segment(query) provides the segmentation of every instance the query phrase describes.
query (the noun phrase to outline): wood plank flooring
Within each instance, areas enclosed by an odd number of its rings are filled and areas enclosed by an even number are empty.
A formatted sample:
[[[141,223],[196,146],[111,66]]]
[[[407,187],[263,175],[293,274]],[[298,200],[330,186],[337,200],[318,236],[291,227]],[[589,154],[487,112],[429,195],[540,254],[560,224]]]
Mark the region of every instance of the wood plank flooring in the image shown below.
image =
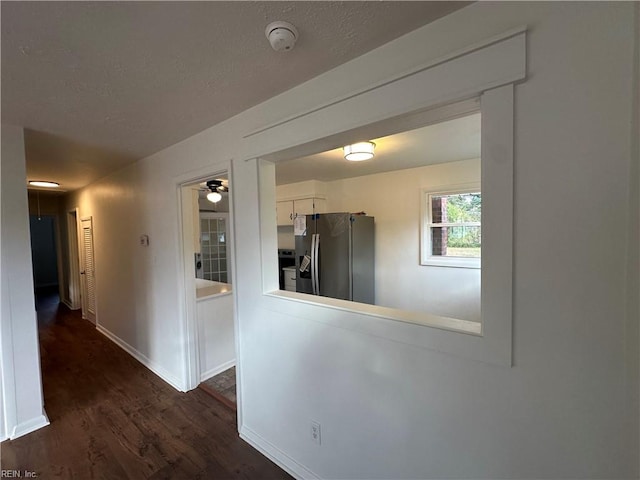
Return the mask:
[[[62,305],[53,305],[38,310],[45,406],[51,425],[26,436],[2,443],[0,447],[0,463],[2,469],[35,471],[38,479],[88,479],[291,479],[289,475],[238,437],[235,413],[198,389],[184,394],[176,391],[102,335],[88,322]]]

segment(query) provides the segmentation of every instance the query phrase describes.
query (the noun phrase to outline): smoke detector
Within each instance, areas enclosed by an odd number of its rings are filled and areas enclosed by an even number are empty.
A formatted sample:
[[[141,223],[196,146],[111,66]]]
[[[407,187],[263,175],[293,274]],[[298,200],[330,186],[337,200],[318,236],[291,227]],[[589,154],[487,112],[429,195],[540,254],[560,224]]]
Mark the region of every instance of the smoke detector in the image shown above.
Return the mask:
[[[265,34],[271,45],[275,51],[285,51],[293,49],[298,37],[298,32],[295,26],[287,22],[281,21],[277,21],[269,24],[265,30]]]

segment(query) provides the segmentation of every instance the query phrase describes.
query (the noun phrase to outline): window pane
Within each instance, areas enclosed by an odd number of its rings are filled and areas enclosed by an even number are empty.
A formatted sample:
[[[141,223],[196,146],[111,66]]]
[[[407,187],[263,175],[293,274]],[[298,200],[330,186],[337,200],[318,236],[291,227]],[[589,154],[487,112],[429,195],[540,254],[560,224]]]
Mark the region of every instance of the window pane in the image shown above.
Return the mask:
[[[431,254],[434,256],[481,258],[481,226],[450,226],[448,227],[431,227]]]
[[[434,195],[431,196],[431,213],[432,223],[456,223],[481,222],[481,193],[460,193],[462,194]]]
[[[432,223],[439,223],[448,222],[447,215],[447,197],[443,195],[434,195],[430,197],[431,199],[431,219]]]
[[[219,281],[223,273],[225,279],[227,278],[226,251],[226,223],[225,219],[215,218],[201,219],[201,248],[203,264],[203,277],[208,280]]]

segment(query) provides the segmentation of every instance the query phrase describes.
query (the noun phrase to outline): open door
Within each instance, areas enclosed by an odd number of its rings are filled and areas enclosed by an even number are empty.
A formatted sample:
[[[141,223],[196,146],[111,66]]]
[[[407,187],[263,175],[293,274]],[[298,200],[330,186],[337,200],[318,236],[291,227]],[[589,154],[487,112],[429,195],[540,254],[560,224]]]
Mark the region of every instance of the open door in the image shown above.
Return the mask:
[[[92,217],[81,219],[80,246],[81,244],[80,268],[82,307],[82,317],[96,324],[95,272],[95,268],[93,242]]]

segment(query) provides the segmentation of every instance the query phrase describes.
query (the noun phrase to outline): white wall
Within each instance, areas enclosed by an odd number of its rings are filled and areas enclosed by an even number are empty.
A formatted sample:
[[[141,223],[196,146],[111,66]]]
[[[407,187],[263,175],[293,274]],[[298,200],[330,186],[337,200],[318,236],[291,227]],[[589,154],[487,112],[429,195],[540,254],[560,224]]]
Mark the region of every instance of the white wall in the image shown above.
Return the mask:
[[[48,424],[43,407],[38,336],[34,300],[29,229],[29,217],[26,186],[26,174],[23,131],[20,127],[2,125],[1,160],[1,186],[2,232],[1,255],[2,260],[1,279],[2,286],[1,295],[2,315],[0,329],[2,364],[2,404],[4,408],[4,431],[0,431],[0,438],[16,438]]]
[[[233,304],[233,295],[224,295],[216,297],[205,298],[197,301],[197,316],[199,325],[200,359],[201,380],[207,379],[235,365],[236,354],[235,347]]]
[[[352,178],[326,183],[328,211],[363,212],[375,218],[375,256],[376,260],[375,281],[376,305],[422,312],[479,322],[481,318],[480,299],[480,270],[474,269],[424,266],[420,265],[420,189],[456,185],[480,181],[480,160],[467,160]]]
[[[295,249],[295,239],[293,226],[287,226],[278,226],[278,249]]]
[[[145,355],[171,380],[185,376],[181,364],[184,348],[180,319],[176,176],[233,158],[237,312],[241,393],[240,420],[244,436],[299,472],[305,468],[322,478],[559,478],[636,478],[638,474],[638,379],[627,374],[637,369],[637,334],[625,351],[625,334],[638,320],[625,317],[627,296],[639,293],[627,290],[629,195],[632,44],[635,6],[628,3],[478,3],[452,14],[121,171],[79,192],[71,201],[95,221],[98,321]],[[276,151],[281,140],[243,138],[248,132],[351,93],[520,25],[528,25],[528,80],[515,89],[515,187],[513,368],[492,366],[311,320],[323,308],[300,304],[298,315],[286,315],[265,306],[258,266],[260,262],[257,162],[245,161],[253,151]],[[309,441],[309,421],[322,423],[323,444],[318,446]],[[150,234],[151,246],[142,252],[136,242],[140,233]],[[356,314],[331,314],[350,322]]]
[[[623,237],[612,239],[605,233],[625,223],[629,162],[630,72],[630,6],[594,5],[494,5],[478,4],[423,30],[413,49],[398,50],[400,55],[426,48],[455,48],[454,35],[483,37],[520,24],[529,24],[529,81],[516,88],[516,126],[514,368],[496,368],[404,346],[304,319],[313,308],[301,308],[298,316],[279,315],[249,304],[259,298],[259,284],[241,298],[241,311],[244,424],[323,478],[407,478],[637,477],[637,436],[635,415],[623,373],[631,367],[620,348],[625,336],[624,288],[625,250]],[[308,442],[308,423],[313,419],[323,423],[323,445],[319,448]],[[237,214],[249,224],[258,224],[249,199],[238,206]],[[256,182],[255,174],[247,163],[237,165],[235,181]],[[271,365],[286,365],[277,380],[264,380]],[[241,277],[249,274],[250,257],[238,270]],[[266,337],[278,348],[263,345]],[[291,366],[290,358],[304,359]]]
[[[170,181],[170,168],[157,168],[148,160],[128,167],[82,190],[74,192],[67,197],[66,211],[78,207],[80,219],[91,216],[93,220],[94,252],[96,279],[96,323],[99,330],[116,339],[127,349],[134,352],[138,359],[178,389],[184,388],[184,356],[183,331],[178,321],[180,308],[178,289],[178,239],[182,232],[178,227],[177,206],[177,186]],[[149,246],[141,247],[138,241],[141,234],[149,235]],[[154,187],[154,183],[164,185],[166,189]]]

